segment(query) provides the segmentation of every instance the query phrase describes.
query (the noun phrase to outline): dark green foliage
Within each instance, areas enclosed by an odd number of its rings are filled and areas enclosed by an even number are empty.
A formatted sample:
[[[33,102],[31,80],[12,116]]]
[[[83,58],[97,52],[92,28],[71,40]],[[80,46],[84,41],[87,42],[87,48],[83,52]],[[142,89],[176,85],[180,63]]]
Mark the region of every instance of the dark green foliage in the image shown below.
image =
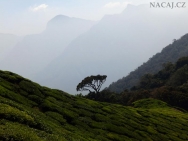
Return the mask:
[[[133,71],[128,75],[111,84],[108,88],[111,91],[119,93],[123,92],[126,89],[130,89],[134,86],[138,84],[141,77],[146,74],[152,74],[156,73],[162,69],[164,64],[168,64],[168,62],[170,62],[174,63],[180,58],[186,56],[188,56],[188,34],[186,34],[179,39],[165,47],[160,53],[158,53],[152,57],[145,63],[144,63],[135,70]],[[177,68],[182,66],[183,65],[188,62],[188,61],[186,58],[182,58],[177,64]],[[160,83],[153,82],[152,86],[153,85],[160,85]],[[168,75],[168,72],[165,73],[167,74],[162,76],[170,77]]]
[[[179,59],[176,63],[176,69],[180,68],[187,64],[188,64],[188,57],[183,57]]]
[[[61,91],[39,86],[39,85],[21,77],[14,81],[10,80],[8,75],[16,76],[15,74],[1,71],[0,76],[0,140],[29,141],[89,141],[125,141],[152,140],[156,141],[161,140],[188,140],[188,126],[187,128],[188,120],[188,114],[167,106],[167,104],[158,100],[151,99],[147,99],[135,102],[133,107],[128,107],[116,104],[98,102],[87,99],[83,97],[73,96]],[[106,96],[103,100],[107,100],[116,101],[114,93],[109,93],[110,97]],[[188,92],[187,85],[185,84],[178,88],[184,92]],[[108,90],[106,90],[98,94],[96,98],[103,98],[103,94],[108,94]],[[150,90],[143,90],[140,96],[135,95],[135,99],[142,97],[142,94],[148,94]],[[129,91],[125,91],[126,93],[130,93]]]
[[[125,105],[132,105],[133,102],[139,100],[139,99],[152,98],[158,99],[168,103],[168,104],[178,108],[179,109],[183,109],[188,110],[188,57],[183,57],[178,60],[175,64],[169,63],[165,64],[163,69],[158,72],[159,73],[153,74],[146,74],[140,78],[138,85],[131,88],[131,91],[127,90],[125,90],[121,93],[119,94],[112,92],[107,89],[103,90],[100,94],[96,95],[95,95],[91,93],[85,96],[87,98],[105,102],[117,103]]]
[[[133,103],[133,106],[137,108],[144,108],[148,109],[155,108],[162,108],[167,107],[167,103],[163,102],[159,100],[153,99],[144,99],[137,101]]]
[[[188,62],[187,64],[178,69],[175,73],[174,72],[172,78],[171,76],[167,83],[167,85],[174,86],[179,86],[187,82],[188,80]]]
[[[66,121],[61,114],[59,114],[55,112],[46,112],[45,114],[56,120],[61,124],[63,125],[67,122]]]

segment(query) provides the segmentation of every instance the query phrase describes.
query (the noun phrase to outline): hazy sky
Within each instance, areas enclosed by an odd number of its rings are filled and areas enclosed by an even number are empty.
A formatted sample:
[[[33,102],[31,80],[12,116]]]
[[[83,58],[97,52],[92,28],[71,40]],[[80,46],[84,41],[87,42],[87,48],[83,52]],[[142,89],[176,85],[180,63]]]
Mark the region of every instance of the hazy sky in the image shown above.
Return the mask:
[[[44,30],[48,21],[55,16],[60,14],[65,15],[72,17],[76,17],[85,19],[94,20],[99,20],[106,14],[113,14],[122,12],[126,7],[128,3],[136,5],[146,3],[153,1],[154,0],[0,0],[0,33],[9,33],[19,35],[23,35],[35,33],[39,33]]]

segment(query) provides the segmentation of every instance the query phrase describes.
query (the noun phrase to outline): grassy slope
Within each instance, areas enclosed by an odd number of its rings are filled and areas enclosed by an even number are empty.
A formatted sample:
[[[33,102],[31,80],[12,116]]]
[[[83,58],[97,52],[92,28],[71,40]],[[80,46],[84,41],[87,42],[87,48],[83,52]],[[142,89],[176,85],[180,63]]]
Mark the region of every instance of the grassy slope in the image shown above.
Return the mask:
[[[119,105],[106,103],[102,103],[70,95],[64,92],[43,87],[39,85],[12,73],[0,71],[0,140],[35,141],[41,141],[46,140],[53,141],[78,141],[101,140],[105,141],[107,140],[120,141],[143,140],[147,141],[170,140],[175,141],[184,140],[188,140],[188,114],[181,112],[169,107],[163,102],[151,99],[140,100],[134,103],[134,107],[127,107]]]

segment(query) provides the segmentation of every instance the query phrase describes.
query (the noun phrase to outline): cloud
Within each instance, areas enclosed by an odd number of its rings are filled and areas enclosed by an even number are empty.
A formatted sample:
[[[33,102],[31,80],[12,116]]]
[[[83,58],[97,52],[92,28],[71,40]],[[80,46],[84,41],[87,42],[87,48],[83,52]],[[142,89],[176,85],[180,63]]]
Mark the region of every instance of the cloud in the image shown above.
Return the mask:
[[[36,12],[41,10],[45,10],[48,6],[49,5],[43,4],[29,8],[32,10],[30,11]]]
[[[106,8],[110,9],[115,8],[122,8],[123,6],[123,8],[127,6],[129,4],[131,4],[131,2],[110,2],[108,3],[103,7]]]

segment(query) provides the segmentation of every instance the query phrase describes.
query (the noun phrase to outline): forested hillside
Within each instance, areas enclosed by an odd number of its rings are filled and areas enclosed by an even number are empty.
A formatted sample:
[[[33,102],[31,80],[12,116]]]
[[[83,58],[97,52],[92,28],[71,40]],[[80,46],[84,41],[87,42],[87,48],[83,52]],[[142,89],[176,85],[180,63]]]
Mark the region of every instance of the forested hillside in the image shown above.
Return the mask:
[[[108,90],[104,90],[99,94],[98,95],[88,94],[86,97],[88,98],[106,102],[117,103],[125,105],[132,105],[133,102],[141,99],[148,98],[152,98],[161,100],[175,107],[181,108],[185,110],[188,110],[188,57],[182,57],[175,63],[167,63],[162,70],[154,74],[149,74],[149,73],[142,76],[138,82],[138,85],[134,86],[129,90],[125,90],[119,94],[112,92]]]
[[[153,74],[157,72],[163,68],[166,63],[170,62],[175,63],[179,58],[184,56],[188,56],[188,34],[187,34],[178,39],[179,40],[174,40],[172,44],[170,44],[164,48],[161,52],[156,54],[152,57],[145,63],[144,63],[135,70],[131,72],[128,76],[124,77],[113,83],[107,88],[111,91],[113,91],[119,93],[125,90],[125,89],[129,89],[134,86],[137,85],[139,80],[143,75],[148,73]]]
[[[110,141],[137,141],[141,140],[150,141],[168,140],[175,141],[184,141],[188,140],[188,130],[187,126],[188,122],[188,114],[180,111],[168,106],[167,104],[158,100],[150,99],[135,102],[132,107],[128,107],[114,104],[98,102],[79,97],[73,96],[59,90],[56,90],[41,86],[13,73],[9,72],[0,71],[0,140],[13,141]]]

